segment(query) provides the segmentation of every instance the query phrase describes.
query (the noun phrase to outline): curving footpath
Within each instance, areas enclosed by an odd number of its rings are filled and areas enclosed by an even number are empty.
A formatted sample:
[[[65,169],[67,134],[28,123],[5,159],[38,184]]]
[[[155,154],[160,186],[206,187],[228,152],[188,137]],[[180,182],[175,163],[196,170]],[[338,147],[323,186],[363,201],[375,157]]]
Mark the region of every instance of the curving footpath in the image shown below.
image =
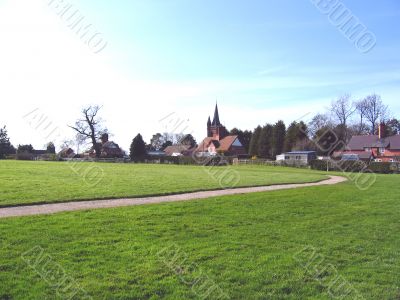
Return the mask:
[[[15,217],[50,214],[61,212],[84,210],[103,208],[108,208],[150,204],[169,202],[185,201],[198,199],[202,199],[219,196],[241,194],[279,190],[326,185],[332,185],[347,181],[346,178],[339,176],[329,176],[329,179],[322,181],[313,183],[291,184],[285,184],[265,186],[236,188],[220,190],[196,192],[172,195],[151,197],[114,199],[106,200],[100,200],[80,201],[60,203],[35,205],[23,206],[0,208],[0,218]]]

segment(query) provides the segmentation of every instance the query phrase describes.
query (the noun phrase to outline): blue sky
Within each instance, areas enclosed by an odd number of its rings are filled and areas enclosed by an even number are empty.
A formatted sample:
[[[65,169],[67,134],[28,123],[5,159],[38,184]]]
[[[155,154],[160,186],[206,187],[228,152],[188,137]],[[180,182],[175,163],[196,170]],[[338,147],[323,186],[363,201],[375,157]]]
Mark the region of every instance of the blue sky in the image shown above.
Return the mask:
[[[399,59],[400,3],[396,1],[342,1],[377,37],[377,46],[368,54],[359,53],[352,43],[347,40],[309,0],[291,1],[178,1],[162,1],[136,1],[123,5],[116,5],[106,1],[95,2],[99,13],[97,20],[109,34],[109,38],[120,56],[120,66],[133,75],[150,78],[186,80],[232,79],[241,80],[262,79],[274,75],[279,77],[304,76],[315,82],[336,85],[339,78],[356,75],[365,78],[367,73],[378,73],[399,70]],[[85,10],[92,11],[94,5],[85,4]],[[357,83],[353,78],[348,84]],[[381,81],[377,78],[371,85]]]
[[[39,147],[46,141],[34,130],[27,136],[23,136],[27,129],[21,124],[21,102],[27,111],[39,107],[60,124],[67,136],[72,134],[65,126],[76,118],[81,107],[88,103],[99,103],[103,105],[104,117],[116,141],[128,148],[129,142],[138,131],[148,139],[155,133],[164,129],[158,120],[172,112],[185,118],[197,139],[204,137],[204,123],[213,110],[215,99],[219,101],[222,120],[229,129],[235,126],[245,129],[252,129],[257,125],[282,119],[289,122],[307,113],[316,113],[325,109],[334,98],[344,93],[351,93],[356,100],[372,92],[380,94],[385,103],[389,105],[394,116],[400,117],[400,108],[398,97],[400,90],[400,2],[395,0],[373,1],[341,1],[376,37],[376,45],[369,53],[361,53],[310,0],[204,1],[172,0],[120,1],[68,1],[107,38],[107,47],[100,53],[94,55],[47,5],[47,0],[25,1],[20,0],[4,1],[0,2],[0,9],[6,17],[0,23],[1,32],[6,34],[5,49],[0,50],[0,56],[5,65],[0,72],[8,86],[31,87],[29,95],[11,90],[0,92],[0,99],[12,99],[8,110],[0,112],[1,121],[8,125],[12,140],[15,144],[30,142]],[[60,104],[66,101],[70,104],[59,114]]]

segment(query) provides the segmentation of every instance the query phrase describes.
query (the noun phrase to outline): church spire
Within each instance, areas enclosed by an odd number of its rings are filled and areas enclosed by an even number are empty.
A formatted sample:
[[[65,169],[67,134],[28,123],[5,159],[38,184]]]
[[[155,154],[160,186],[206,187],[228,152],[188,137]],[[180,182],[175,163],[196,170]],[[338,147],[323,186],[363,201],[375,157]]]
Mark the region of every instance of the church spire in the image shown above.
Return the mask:
[[[211,126],[211,122],[210,115],[208,118],[207,125],[210,126]]]
[[[214,118],[212,124],[214,126],[220,126],[221,124],[219,118],[218,106],[217,103],[216,103],[214,115]]]

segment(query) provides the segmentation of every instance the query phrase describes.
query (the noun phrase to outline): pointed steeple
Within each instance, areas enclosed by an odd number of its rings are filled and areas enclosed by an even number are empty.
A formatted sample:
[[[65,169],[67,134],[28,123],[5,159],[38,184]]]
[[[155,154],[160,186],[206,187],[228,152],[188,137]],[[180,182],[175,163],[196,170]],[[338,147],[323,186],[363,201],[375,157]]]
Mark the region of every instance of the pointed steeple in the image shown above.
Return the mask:
[[[218,126],[222,125],[220,124],[219,115],[217,102],[215,108],[214,116],[212,124],[214,126]]]
[[[208,117],[207,126],[211,126],[211,121],[210,116]]]

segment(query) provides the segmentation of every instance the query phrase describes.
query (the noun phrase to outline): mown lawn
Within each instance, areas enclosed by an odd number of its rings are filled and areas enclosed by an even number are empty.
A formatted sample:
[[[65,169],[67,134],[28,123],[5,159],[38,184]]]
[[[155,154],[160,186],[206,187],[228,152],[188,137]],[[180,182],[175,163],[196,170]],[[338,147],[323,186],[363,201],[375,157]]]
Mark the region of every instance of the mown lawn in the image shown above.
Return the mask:
[[[306,170],[275,167],[243,166],[235,167],[214,167],[163,165],[92,163],[46,162],[0,161],[0,207],[24,204],[60,202],[70,200],[97,199],[127,197],[135,197],[145,195],[161,195],[194,191],[216,189],[223,187],[268,185],[282,183],[297,183],[318,181],[326,178],[326,176]]]
[[[0,220],[0,299],[55,299],[60,278],[67,274],[81,290],[78,299],[85,293],[95,299],[198,299],[207,294],[211,300],[223,295],[231,299],[332,299],[330,294],[339,299],[400,299],[400,271],[400,192],[400,175],[380,175],[373,186],[365,191],[359,191],[351,181],[334,186],[326,186],[235,196],[228,196],[195,201],[57,214],[58,215],[4,219]],[[336,285],[329,285],[338,277],[349,292],[348,298],[339,298],[344,291]],[[32,251],[20,256],[35,247],[40,247],[48,257],[42,261],[35,261],[38,252]],[[55,263],[63,272],[48,272]],[[316,252],[311,262],[310,248]],[[181,254],[174,255],[173,249],[180,249]],[[169,252],[163,251],[167,247]]]

